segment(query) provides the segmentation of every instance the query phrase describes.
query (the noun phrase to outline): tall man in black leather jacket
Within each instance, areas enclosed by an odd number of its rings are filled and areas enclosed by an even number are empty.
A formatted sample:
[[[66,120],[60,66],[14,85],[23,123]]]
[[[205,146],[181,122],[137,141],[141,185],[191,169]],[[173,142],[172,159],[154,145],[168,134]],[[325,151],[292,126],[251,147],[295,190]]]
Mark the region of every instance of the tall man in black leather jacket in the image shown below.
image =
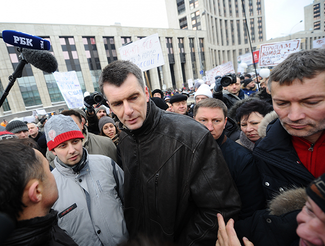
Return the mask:
[[[176,242],[182,245],[215,245],[217,227],[217,212],[221,212],[227,218],[237,215],[240,209],[240,200],[229,171],[220,151],[209,131],[201,124],[186,116],[159,110],[149,98],[148,88],[144,86],[141,70],[133,63],[126,61],[115,61],[104,68],[99,82],[100,86],[108,101],[111,109],[119,118],[122,131],[119,144],[120,153],[125,175],[125,218],[128,230],[131,238],[140,233],[157,237],[161,240]]]

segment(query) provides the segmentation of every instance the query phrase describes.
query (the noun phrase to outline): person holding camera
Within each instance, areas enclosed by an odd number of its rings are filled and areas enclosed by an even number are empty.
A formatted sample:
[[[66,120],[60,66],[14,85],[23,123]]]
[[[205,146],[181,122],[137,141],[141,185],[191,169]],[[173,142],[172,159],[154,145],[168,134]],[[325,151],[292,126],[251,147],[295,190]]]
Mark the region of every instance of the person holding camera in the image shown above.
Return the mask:
[[[213,96],[214,98],[222,100],[226,105],[229,110],[237,101],[238,101],[248,97],[241,88],[240,78],[236,77],[236,75],[231,73],[229,73],[220,78],[216,79],[215,86],[213,90]]]

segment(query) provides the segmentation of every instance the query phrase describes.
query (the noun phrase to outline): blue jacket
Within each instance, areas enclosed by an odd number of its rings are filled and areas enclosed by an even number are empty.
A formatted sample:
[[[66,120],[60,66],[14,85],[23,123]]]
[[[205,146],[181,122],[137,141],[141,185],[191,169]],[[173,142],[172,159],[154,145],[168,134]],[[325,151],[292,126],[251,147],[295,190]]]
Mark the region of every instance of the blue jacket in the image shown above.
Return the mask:
[[[301,162],[292,144],[291,137],[283,127],[278,119],[269,124],[267,128],[266,137],[257,142],[253,151],[253,155],[259,160],[258,166],[261,177],[266,200],[271,200],[275,194],[288,188],[297,187],[305,187],[315,178],[305,167]]]
[[[251,151],[236,143],[223,134],[217,141],[220,147],[233,179],[237,187],[242,203],[242,207],[239,215],[239,219],[243,219],[250,216],[257,210],[265,208],[264,197],[262,187],[260,182],[260,178],[256,164]]]

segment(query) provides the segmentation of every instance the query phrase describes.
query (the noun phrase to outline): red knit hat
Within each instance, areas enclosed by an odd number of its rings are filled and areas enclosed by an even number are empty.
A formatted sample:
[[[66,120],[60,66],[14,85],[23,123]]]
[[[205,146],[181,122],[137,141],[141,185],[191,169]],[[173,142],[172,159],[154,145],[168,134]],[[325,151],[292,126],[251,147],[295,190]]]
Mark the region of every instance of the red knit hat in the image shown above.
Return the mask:
[[[45,134],[47,142],[48,150],[52,150],[60,144],[66,141],[73,139],[83,139],[84,137],[78,126],[70,116],[60,115],[53,115],[46,123],[44,129]]]

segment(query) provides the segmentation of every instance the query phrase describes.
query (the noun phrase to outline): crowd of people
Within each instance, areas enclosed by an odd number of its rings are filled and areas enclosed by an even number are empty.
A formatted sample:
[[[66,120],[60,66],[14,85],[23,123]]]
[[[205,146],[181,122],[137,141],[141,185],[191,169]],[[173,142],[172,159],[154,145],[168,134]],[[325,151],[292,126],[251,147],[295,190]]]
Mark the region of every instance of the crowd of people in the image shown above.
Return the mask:
[[[292,54],[263,78],[259,76],[228,74],[216,77],[214,82],[195,84],[193,91],[164,91],[157,89],[150,92],[144,83],[141,70],[134,63],[118,60],[104,67],[98,83],[103,96],[101,103],[94,99],[94,94],[87,95],[84,99],[85,109],[69,109],[40,122],[26,122],[15,120],[0,125],[0,245],[109,245],[207,245],[228,246],[247,245],[325,245],[325,162],[322,154],[325,148],[325,50],[313,49]]]

